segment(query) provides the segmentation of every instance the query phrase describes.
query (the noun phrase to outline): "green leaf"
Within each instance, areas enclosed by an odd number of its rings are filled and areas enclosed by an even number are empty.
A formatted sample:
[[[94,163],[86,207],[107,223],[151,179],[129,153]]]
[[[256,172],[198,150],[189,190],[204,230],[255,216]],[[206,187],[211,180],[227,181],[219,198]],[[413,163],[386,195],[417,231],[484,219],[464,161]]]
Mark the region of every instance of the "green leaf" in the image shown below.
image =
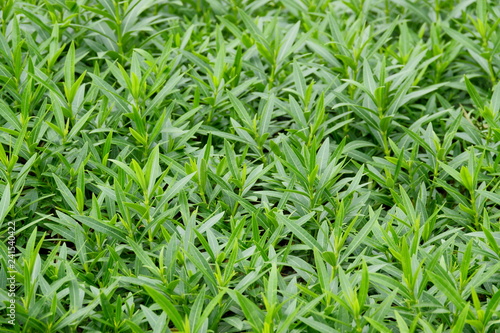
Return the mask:
[[[277,217],[278,222],[288,227],[293,234],[311,249],[317,249],[321,251],[325,250],[315,238],[307,231],[303,228],[301,226],[297,225],[295,221],[289,219],[281,214],[276,214],[276,219]],[[305,221],[309,220],[314,214],[314,212],[312,212],[303,217]]]
[[[236,290],[228,290],[229,295],[239,304],[247,320],[256,332],[261,332],[263,328],[264,324],[264,315],[257,305],[255,304],[249,299],[245,297],[239,292]]]
[[[252,121],[250,116],[248,112],[242,102],[230,92],[226,92],[232,104],[234,109],[247,128],[252,128]]]
[[[454,333],[459,333],[463,332],[463,330],[469,311],[469,304],[467,304],[463,309],[458,317],[458,318],[452,328],[451,332]]]
[[[381,207],[375,213],[371,212],[371,216],[369,220],[357,234],[352,240],[346,250],[342,254],[340,259],[340,263],[344,262],[354,251],[359,249],[359,247],[362,243],[366,239],[368,235],[372,230],[376,223],[379,217],[381,212]]]
[[[5,184],[4,189],[0,202],[0,226],[2,226],[6,216],[11,208],[10,205],[11,199],[10,184]]]
[[[451,301],[461,312],[465,306],[465,302],[461,296],[456,288],[451,284],[450,284],[448,280],[441,276],[430,271],[426,271],[432,281],[436,286],[439,290],[445,294],[449,301]]]
[[[66,55],[66,60],[64,66],[65,90],[68,92],[70,91],[75,81],[75,46],[73,41],[70,45],[70,46]]]
[[[148,286],[142,286],[146,291],[161,308],[166,313],[168,317],[174,324],[176,328],[180,331],[185,331],[185,326],[184,321],[181,315],[172,302],[169,301],[167,297],[155,289]]]
[[[484,109],[484,105],[483,98],[481,98],[478,92],[474,86],[467,77],[468,76],[464,76],[464,78],[468,92],[471,97],[474,104],[478,109]]]
[[[79,215],[75,215],[74,218],[80,222],[88,227],[93,229],[98,232],[102,233],[123,243],[127,243],[126,235],[123,231],[116,227],[102,221],[100,221],[92,217],[85,216]]]
[[[129,103],[121,96],[107,83],[103,79],[96,75],[89,73],[89,74],[93,80],[94,84],[101,90],[103,94],[109,98],[115,105],[121,113],[129,113],[130,111],[129,107]]]
[[[17,131],[21,131],[22,127],[23,127],[16,115],[8,105],[1,99],[0,100],[0,114],[7,122],[11,126]]]
[[[73,212],[75,213],[79,212],[77,202],[75,197],[68,187],[63,183],[57,175],[53,174],[53,177],[56,183],[58,190],[61,192],[63,200],[67,203]]]
[[[481,50],[480,47],[469,38],[463,34],[462,34],[455,30],[445,26],[441,26],[441,27],[452,39],[457,41],[464,47],[470,51],[475,53],[477,54],[481,54]]]

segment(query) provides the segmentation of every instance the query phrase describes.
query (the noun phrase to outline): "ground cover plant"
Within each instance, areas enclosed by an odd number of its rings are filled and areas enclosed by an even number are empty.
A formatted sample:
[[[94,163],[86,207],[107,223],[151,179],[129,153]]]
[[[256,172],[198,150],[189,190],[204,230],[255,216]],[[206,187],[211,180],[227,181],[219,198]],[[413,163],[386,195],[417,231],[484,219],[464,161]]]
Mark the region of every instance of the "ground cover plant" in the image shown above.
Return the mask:
[[[0,0],[0,286],[1,332],[487,332],[500,331],[500,41],[500,4],[492,0],[342,0],[205,0],[168,1],[138,0],[32,0],[24,1]],[[9,317],[11,273],[16,276],[15,325]]]

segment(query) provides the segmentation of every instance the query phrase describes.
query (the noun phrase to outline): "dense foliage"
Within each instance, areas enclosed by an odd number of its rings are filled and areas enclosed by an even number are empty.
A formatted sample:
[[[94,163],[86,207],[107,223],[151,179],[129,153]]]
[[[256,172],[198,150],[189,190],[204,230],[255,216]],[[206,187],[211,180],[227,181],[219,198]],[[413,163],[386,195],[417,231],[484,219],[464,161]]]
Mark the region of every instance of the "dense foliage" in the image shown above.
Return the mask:
[[[494,332],[500,328],[500,37],[500,4],[493,0],[275,0],[121,0],[0,0],[0,308],[4,314],[8,305],[8,223],[16,226],[17,325],[11,326],[2,315],[0,332],[138,332]]]

